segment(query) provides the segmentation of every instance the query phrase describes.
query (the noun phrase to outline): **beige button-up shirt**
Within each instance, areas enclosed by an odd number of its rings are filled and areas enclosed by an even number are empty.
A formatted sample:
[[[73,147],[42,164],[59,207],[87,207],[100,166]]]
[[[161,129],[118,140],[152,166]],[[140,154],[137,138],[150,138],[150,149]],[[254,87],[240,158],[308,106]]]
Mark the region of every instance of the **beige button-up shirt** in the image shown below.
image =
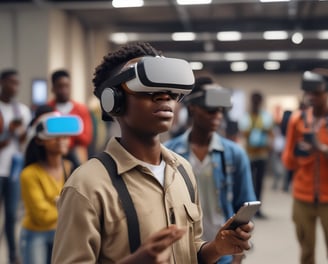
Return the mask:
[[[105,168],[98,159],[91,159],[75,170],[69,178],[65,185],[58,203],[59,215],[52,260],[52,264],[81,263],[114,263],[130,254],[126,218],[117,193]],[[202,230],[201,213],[195,178],[190,165],[185,159],[162,146],[162,157],[166,163],[164,187],[157,181],[148,168],[141,166],[139,161],[122,147],[114,137],[108,144],[106,150],[113,158],[117,165],[118,174],[123,177],[132,199],[138,216],[141,240],[141,244],[152,234],[170,225],[170,212],[174,211],[176,224],[180,226],[187,226],[187,233],[171,247],[172,252],[171,263],[184,264],[197,263],[197,252],[203,243],[201,239]],[[196,203],[192,203],[185,181],[176,168],[180,163],[184,166],[192,182],[196,195]]]

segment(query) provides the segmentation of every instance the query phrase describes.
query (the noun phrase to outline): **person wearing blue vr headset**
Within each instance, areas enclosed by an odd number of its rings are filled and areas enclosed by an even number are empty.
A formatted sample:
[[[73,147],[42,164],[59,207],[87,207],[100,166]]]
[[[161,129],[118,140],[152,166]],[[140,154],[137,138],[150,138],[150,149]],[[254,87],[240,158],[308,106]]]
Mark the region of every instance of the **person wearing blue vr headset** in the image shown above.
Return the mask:
[[[71,162],[62,158],[67,153],[69,148],[69,136],[77,135],[81,133],[82,129],[82,122],[80,118],[76,116],[62,116],[51,107],[46,105],[36,109],[35,117],[32,121],[28,133],[25,152],[25,164],[20,176],[22,200],[24,207],[24,212],[20,237],[21,258],[23,264],[41,264],[50,263],[53,242],[57,221],[58,214],[56,206],[56,203],[65,180],[71,172],[72,166]]]
[[[197,180],[203,213],[203,239],[207,240],[211,240],[215,238],[216,232],[225,221],[229,218],[246,202],[256,200],[256,198],[253,187],[249,160],[245,152],[240,146],[233,142],[222,137],[217,132],[222,122],[224,111],[232,106],[231,99],[232,94],[230,90],[223,88],[216,84],[211,77],[197,77],[193,91],[183,99],[188,108],[189,114],[192,120],[190,129],[181,135],[171,139],[165,143],[165,146],[179,154],[190,161]],[[218,263],[222,264],[235,263],[233,264],[241,263],[243,255],[235,255],[234,257],[230,256],[225,256],[219,259]]]
[[[75,263],[79,262],[88,263],[213,263],[222,255],[240,253],[250,248],[248,241],[253,227],[250,223],[236,230],[225,230],[232,219],[225,224],[214,240],[207,243],[201,239],[202,229],[201,211],[196,182],[191,166],[185,159],[164,147],[160,141],[160,133],[168,131],[172,124],[174,107],[179,99],[190,92],[194,84],[194,77],[189,64],[185,60],[164,57],[148,43],[137,43],[124,46],[118,50],[108,54],[96,70],[93,81],[95,88],[94,93],[99,98],[105,120],[115,118],[121,127],[121,138],[111,138],[104,152],[80,166],[69,178],[64,187],[58,203],[59,217],[52,259],[53,264]]]

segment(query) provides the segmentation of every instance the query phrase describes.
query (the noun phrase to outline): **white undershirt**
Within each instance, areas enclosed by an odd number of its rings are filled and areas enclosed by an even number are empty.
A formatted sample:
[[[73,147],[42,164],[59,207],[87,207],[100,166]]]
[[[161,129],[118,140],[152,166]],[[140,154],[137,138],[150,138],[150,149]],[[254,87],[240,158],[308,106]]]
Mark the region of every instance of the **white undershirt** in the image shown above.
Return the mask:
[[[142,165],[146,167],[152,172],[154,176],[163,187],[164,185],[164,175],[166,163],[163,159],[159,165],[155,165],[141,161]]]
[[[70,101],[68,101],[64,103],[56,103],[56,108],[60,113],[65,114],[69,114],[73,108],[73,103]]]

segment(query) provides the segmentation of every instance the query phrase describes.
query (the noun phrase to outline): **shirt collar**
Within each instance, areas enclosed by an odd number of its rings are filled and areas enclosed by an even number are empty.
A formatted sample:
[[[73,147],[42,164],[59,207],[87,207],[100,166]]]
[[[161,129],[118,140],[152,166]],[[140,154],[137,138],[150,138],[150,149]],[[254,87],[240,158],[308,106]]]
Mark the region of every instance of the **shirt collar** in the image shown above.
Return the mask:
[[[119,175],[128,171],[140,165],[140,161],[131,154],[118,142],[118,138],[117,138],[112,137],[109,141],[106,147],[106,152],[110,153],[110,154],[116,163],[117,167],[117,171]],[[174,156],[167,148],[162,145],[161,146],[161,151],[162,157],[166,164],[174,166],[177,162],[177,160]]]
[[[224,148],[222,143],[221,136],[217,133],[213,133],[209,147],[209,150],[210,152],[215,151],[224,151]],[[186,142],[186,145],[184,146],[185,150],[186,153],[188,148],[188,146],[187,145],[189,141],[189,138],[191,131],[190,127],[182,136],[184,142]]]

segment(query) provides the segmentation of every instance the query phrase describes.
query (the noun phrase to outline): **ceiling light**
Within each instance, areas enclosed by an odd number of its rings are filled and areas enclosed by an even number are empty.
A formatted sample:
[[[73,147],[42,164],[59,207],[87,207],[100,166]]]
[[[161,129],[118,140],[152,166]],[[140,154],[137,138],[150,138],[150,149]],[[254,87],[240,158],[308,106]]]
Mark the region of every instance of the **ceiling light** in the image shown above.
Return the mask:
[[[280,62],[276,61],[268,61],[264,62],[264,66],[263,64],[265,70],[276,70],[280,69]]]
[[[269,52],[268,57],[269,60],[288,60],[289,58],[289,56],[287,52],[279,51],[275,51],[277,52]]]
[[[137,7],[142,7],[144,5],[144,1],[142,0],[113,0],[112,2],[112,6],[115,8],[120,8]]]
[[[318,38],[321,39],[328,39],[328,30],[321,30],[323,31],[319,31],[318,34]]]
[[[134,33],[127,33],[121,32],[118,32],[110,34],[109,38],[110,40],[111,41],[117,44],[124,44],[130,41],[138,41],[139,39],[138,34]]]
[[[287,39],[288,37],[288,33],[285,31],[265,31],[263,34],[263,38],[266,40],[280,40]]]
[[[110,40],[117,44],[124,44],[128,42],[128,37],[126,33],[114,33],[110,35]]]
[[[288,2],[291,0],[260,0],[260,2],[264,3],[273,2]]]
[[[218,32],[217,35],[217,40],[222,41],[237,41],[241,40],[242,36],[240,32],[236,31],[227,31],[223,32]]]
[[[302,43],[304,38],[302,33],[298,32],[295,32],[292,36],[292,37],[291,39],[294,44],[298,44]]]
[[[195,40],[196,36],[195,33],[191,32],[176,32],[174,33],[173,33],[171,37],[172,37],[172,40],[177,41],[191,41]]]
[[[230,69],[235,72],[239,72],[246,71],[248,68],[248,66],[246,62],[241,61],[239,62],[232,62],[230,65]]]
[[[328,51],[320,51],[318,54],[318,59],[322,59],[327,60],[328,58]]]
[[[182,5],[194,5],[209,4],[213,1],[211,0],[176,0],[177,4]]]
[[[203,68],[203,63],[201,62],[190,62],[190,67],[191,65],[192,70],[202,70]]]
[[[228,61],[238,61],[243,60],[245,59],[245,55],[243,53],[237,52],[228,52],[224,54],[224,59]]]

